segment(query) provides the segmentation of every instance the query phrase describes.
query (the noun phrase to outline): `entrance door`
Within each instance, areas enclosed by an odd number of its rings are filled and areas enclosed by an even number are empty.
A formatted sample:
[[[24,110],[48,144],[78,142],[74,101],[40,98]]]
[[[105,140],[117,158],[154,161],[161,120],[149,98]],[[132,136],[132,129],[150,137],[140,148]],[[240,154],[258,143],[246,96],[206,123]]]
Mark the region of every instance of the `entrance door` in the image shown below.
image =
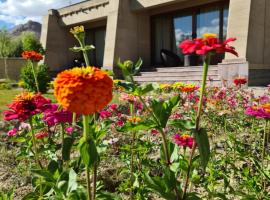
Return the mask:
[[[89,53],[90,61],[90,65],[100,67],[104,66],[103,65],[104,51],[105,45],[106,27],[99,27],[101,28],[89,29],[86,32],[86,44],[90,44],[95,46],[95,49],[90,51]]]

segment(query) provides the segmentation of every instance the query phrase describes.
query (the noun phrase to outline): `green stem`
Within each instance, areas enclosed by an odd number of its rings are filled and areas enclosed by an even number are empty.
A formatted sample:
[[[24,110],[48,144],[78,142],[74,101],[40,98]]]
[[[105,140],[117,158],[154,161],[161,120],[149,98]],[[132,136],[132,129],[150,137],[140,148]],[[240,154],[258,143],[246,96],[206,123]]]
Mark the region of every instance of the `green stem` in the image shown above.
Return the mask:
[[[210,56],[208,53],[205,57],[205,58],[203,66],[203,74],[201,91],[200,96],[199,105],[196,118],[196,131],[199,131],[200,120],[202,111],[203,101],[204,96],[205,92],[206,84],[207,77],[209,64],[210,60]]]
[[[34,77],[36,87],[38,94],[40,92],[37,78],[35,70],[33,61],[30,61],[31,65],[32,72]]]
[[[39,162],[38,155],[36,141],[35,135],[34,132],[33,125],[32,116],[31,118],[30,116],[29,121],[31,132],[32,138],[34,157],[36,164],[40,166],[40,168],[43,168],[40,161]]]
[[[80,46],[83,48],[82,53],[83,51],[83,55],[85,62],[86,66],[90,66],[89,58],[87,52],[88,51],[83,49],[85,49],[85,41],[80,41],[80,39],[78,39]]]
[[[262,154],[262,162],[261,160],[262,171],[264,171],[264,161],[266,149],[268,145],[266,142],[267,140],[267,133],[268,135],[267,130],[267,125],[268,123],[266,119],[265,122],[263,137],[263,142],[262,147],[263,145]],[[263,191],[265,191],[266,187],[265,179],[264,178],[262,179]]]
[[[75,127],[76,125],[76,121],[77,115],[78,114],[74,113],[72,115],[72,126]]]
[[[89,115],[83,115],[83,136],[85,139],[86,141],[89,137]],[[87,184],[87,188],[88,200],[92,200],[91,187],[90,174],[90,170],[88,166],[86,166],[86,174]]]
[[[130,148],[130,153],[131,157],[130,164],[130,200],[133,200],[133,187],[132,187],[134,168],[134,146],[135,138],[136,134],[134,130],[132,133],[132,138]],[[136,116],[134,114],[134,104],[132,103],[129,104],[130,110],[130,116],[132,117]]]
[[[199,132],[200,128],[200,121],[202,112],[203,100],[205,92],[207,76],[208,72],[209,65],[210,59],[210,54],[206,54],[205,57],[203,67],[203,75],[202,80],[200,97],[199,104],[196,117],[196,122],[195,131],[198,132]],[[189,162],[189,166],[188,168],[186,181],[184,186],[183,199],[185,199],[189,181],[189,177],[191,172],[192,167],[192,161],[195,151],[197,144],[195,143],[192,148],[190,157]]]
[[[155,122],[159,128],[158,129],[161,134],[163,142],[163,146],[165,155],[166,163],[167,161],[167,166],[171,165],[170,164],[169,152],[168,149],[166,136],[165,132],[164,132],[162,127],[157,118],[153,112],[151,110],[146,104],[142,97],[140,95],[139,98],[142,103],[144,107],[151,115]]]
[[[169,152],[168,150],[168,146],[167,142],[166,135],[158,119],[148,106],[147,106],[145,102],[141,96],[139,96],[139,98],[142,103],[144,107],[150,114],[154,120],[158,127],[158,129],[161,134],[162,138],[162,142],[165,155],[166,163],[166,167],[168,167],[169,168],[171,163],[170,160]],[[174,189],[176,196],[176,200],[180,200],[180,196],[177,188],[176,186]]]
[[[97,184],[96,186],[97,180],[97,167],[98,167],[97,163],[94,164],[93,175],[93,200],[95,200],[96,194],[96,190]]]
[[[61,123],[61,133],[62,147],[62,151],[63,153],[64,143],[64,133],[65,135],[64,129],[64,125],[65,124]],[[63,154],[62,152],[62,161],[64,164]]]
[[[29,122],[31,131],[33,146],[33,150],[34,150],[33,152],[35,161],[37,165],[39,165],[41,169],[43,168],[41,163],[38,158],[38,154],[37,149],[36,140],[33,127],[33,120],[31,116],[29,119]],[[40,196],[41,200],[43,195],[42,182],[42,178],[38,179],[40,180],[40,186],[39,188]]]

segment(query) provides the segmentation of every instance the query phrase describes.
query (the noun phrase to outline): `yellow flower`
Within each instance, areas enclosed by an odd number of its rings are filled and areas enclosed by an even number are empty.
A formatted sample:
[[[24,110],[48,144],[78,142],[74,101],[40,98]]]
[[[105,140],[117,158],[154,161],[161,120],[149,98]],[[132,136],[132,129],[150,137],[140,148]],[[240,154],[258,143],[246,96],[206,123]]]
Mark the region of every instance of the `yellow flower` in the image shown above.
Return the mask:
[[[203,36],[204,39],[213,38],[217,38],[217,34],[211,33],[207,33],[203,34]]]
[[[84,26],[78,26],[71,28],[70,31],[72,34],[76,35],[80,33],[84,33]]]
[[[121,81],[123,80],[115,79],[114,78],[113,83],[116,84],[123,82]]]
[[[175,82],[172,86],[173,89],[178,89],[184,86],[182,85],[185,85],[185,83],[181,82]]]
[[[170,88],[171,85],[169,84],[161,84],[159,85],[161,90],[165,90]]]
[[[33,99],[34,95],[33,93],[29,92],[24,92],[20,94],[15,97],[15,101],[31,101]]]
[[[141,118],[139,117],[136,116],[128,118],[128,121],[132,123],[137,123],[141,121]]]

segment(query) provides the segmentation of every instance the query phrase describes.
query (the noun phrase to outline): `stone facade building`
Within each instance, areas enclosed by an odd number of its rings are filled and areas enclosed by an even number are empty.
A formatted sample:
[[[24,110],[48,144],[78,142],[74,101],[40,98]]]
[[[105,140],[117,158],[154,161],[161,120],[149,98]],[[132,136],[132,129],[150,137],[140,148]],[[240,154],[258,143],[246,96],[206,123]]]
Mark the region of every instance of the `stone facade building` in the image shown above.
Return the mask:
[[[239,54],[238,58],[228,54],[222,57],[216,58],[214,65],[217,72],[218,81],[230,81],[235,77],[240,76],[248,77],[250,85],[265,85],[270,84],[270,0],[264,0],[89,0],[56,10],[50,10],[44,18],[41,36],[41,41],[46,49],[45,63],[54,71],[59,71],[72,66],[72,61],[81,55],[72,53],[67,49],[77,44],[69,32],[70,28],[76,25],[85,25],[87,43],[96,46],[96,50],[89,54],[92,65],[102,66],[107,69],[112,69],[117,75],[118,71],[116,64],[118,59],[124,60],[129,59],[135,61],[140,57],[144,60],[143,71],[149,71],[161,66],[160,49],[166,49],[172,51],[184,61],[184,57],[177,47],[179,42],[184,39],[200,37],[204,32],[210,32],[218,34],[221,40],[227,37],[236,37],[237,41],[232,44]],[[181,69],[167,67],[169,73],[187,75],[186,80],[194,74],[186,72],[190,68]],[[151,76],[158,77],[160,72]],[[166,73],[166,67],[161,71]],[[165,75],[162,80],[166,82]],[[168,80],[172,75],[168,75]]]

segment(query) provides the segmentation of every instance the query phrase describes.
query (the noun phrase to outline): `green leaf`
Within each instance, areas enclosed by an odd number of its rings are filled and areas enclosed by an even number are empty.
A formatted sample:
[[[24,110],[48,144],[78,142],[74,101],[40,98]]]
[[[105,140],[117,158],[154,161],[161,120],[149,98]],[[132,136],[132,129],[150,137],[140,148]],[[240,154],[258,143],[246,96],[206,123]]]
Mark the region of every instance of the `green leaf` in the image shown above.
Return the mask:
[[[84,140],[86,139],[82,138],[79,145],[80,151],[81,156],[84,163],[86,165],[89,167],[92,167],[95,163],[99,161],[99,157],[95,143],[92,139]]]
[[[136,63],[133,71],[133,75],[135,75],[139,72],[141,67],[143,63],[143,61],[140,57],[139,59]]]
[[[198,131],[194,131],[194,135],[196,143],[197,143],[200,155],[201,165],[202,163],[203,169],[205,169],[208,163],[210,156],[210,148],[209,139],[207,133],[205,129],[201,129],[197,132]]]
[[[29,193],[25,196],[21,199],[23,200],[38,200],[39,198],[39,194],[35,192],[30,192],[32,193]]]
[[[95,49],[95,46],[91,45],[86,45],[84,48],[85,51],[89,51],[90,50]]]
[[[81,47],[78,47],[76,46],[68,49],[71,51],[77,53],[83,50]]]
[[[168,177],[165,181],[163,177],[151,177],[147,174],[144,174],[144,178],[143,178],[145,182],[149,189],[162,197],[167,200],[177,199],[176,198],[176,196],[173,191],[169,184],[168,186],[167,184],[168,180],[169,179]]]
[[[54,174],[59,168],[58,162],[54,160],[50,161],[50,162],[47,168],[48,168],[49,172],[52,174]]]
[[[173,161],[174,161],[175,157],[173,157],[173,160],[171,160],[172,158],[172,154],[174,153],[176,146],[174,143],[168,142],[167,145],[169,155],[170,161]],[[164,148],[162,144],[160,147],[160,157],[163,162],[167,162],[166,159],[164,151]]]
[[[136,87],[133,83],[129,82],[118,82],[117,84],[125,89],[127,92],[132,93],[135,91]]]
[[[167,124],[167,122],[171,114],[173,109],[178,103],[180,99],[180,97],[179,96],[175,96],[170,99],[166,101],[162,101],[152,100],[151,103],[151,107],[160,124],[162,128],[165,128]]]
[[[18,137],[16,138],[17,137],[13,138],[12,137],[11,141],[19,143],[22,143],[26,141],[26,138],[24,137]]]
[[[186,197],[187,200],[201,200],[201,198],[197,196],[197,194],[193,192],[194,193],[188,193]]]
[[[135,89],[134,95],[138,96],[142,96],[150,92],[159,88],[159,85],[156,83],[152,83],[148,84],[143,84],[136,88],[136,91]]]
[[[156,125],[153,121],[149,120],[145,121],[142,121],[135,124],[130,122],[125,123],[122,127],[121,127],[116,130],[120,132],[137,131],[144,130],[148,130],[152,129],[156,127]]]
[[[97,191],[96,199],[99,200],[120,200],[123,198],[121,198],[115,194],[107,192],[101,191]]]
[[[55,180],[53,176],[50,172],[50,171],[39,169],[33,169],[30,171],[36,175],[45,179],[46,181],[51,182],[55,182]]]
[[[73,142],[74,141],[71,137],[67,137],[63,139],[65,140],[64,141],[62,151],[62,158],[65,162],[66,161],[70,160],[70,153],[72,148]]]
[[[76,172],[72,169],[71,168],[69,174],[68,189],[68,193],[73,191],[77,189],[78,186],[77,181],[77,176]]]
[[[187,120],[176,119],[174,120],[170,120],[168,123],[168,124],[180,129],[185,130],[191,130],[195,129],[195,123],[193,121]]]

